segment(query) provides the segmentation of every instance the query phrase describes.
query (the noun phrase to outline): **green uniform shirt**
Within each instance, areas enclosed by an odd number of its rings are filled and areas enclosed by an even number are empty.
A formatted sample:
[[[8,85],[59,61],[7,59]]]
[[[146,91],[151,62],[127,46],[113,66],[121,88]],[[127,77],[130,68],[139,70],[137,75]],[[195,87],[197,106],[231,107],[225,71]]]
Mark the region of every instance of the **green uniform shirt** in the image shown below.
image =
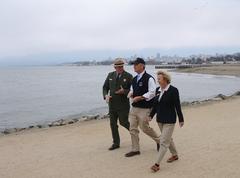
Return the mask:
[[[117,72],[115,71],[109,73],[104,83],[103,88],[103,94],[104,100],[106,95],[110,95],[112,97],[109,102],[109,109],[115,109],[119,110],[124,109],[129,110],[130,105],[129,103],[129,99],[127,98],[127,94],[129,93],[133,77],[131,74],[125,71],[122,73],[120,78],[118,80],[117,77]],[[115,94],[115,92],[121,88],[121,85],[124,90],[124,94]]]

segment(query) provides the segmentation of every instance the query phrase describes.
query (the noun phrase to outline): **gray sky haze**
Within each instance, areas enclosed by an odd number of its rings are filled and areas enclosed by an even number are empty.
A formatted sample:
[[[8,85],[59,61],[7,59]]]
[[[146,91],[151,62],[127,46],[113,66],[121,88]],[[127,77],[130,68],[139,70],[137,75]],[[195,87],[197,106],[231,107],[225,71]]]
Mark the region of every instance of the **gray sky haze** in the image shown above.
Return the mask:
[[[225,53],[238,52],[240,45],[240,37],[239,33],[240,29],[240,0],[132,0],[33,0],[1,0],[0,5],[0,63],[6,64],[19,63],[25,59],[31,63],[46,63],[66,61],[75,58],[79,59],[90,58],[102,59],[108,56],[127,55],[135,55],[130,53],[145,54],[159,52],[162,54],[173,54],[184,55],[193,53],[210,52],[208,53],[219,52]]]

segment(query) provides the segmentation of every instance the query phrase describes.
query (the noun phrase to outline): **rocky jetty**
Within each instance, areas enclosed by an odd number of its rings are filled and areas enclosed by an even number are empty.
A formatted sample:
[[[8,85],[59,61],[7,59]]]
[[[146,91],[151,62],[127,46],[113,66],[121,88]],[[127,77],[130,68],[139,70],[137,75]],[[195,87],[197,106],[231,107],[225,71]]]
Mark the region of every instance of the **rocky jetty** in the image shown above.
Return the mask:
[[[60,119],[52,122],[48,124],[29,125],[31,126],[24,128],[10,128],[3,130],[5,131],[0,132],[0,136],[14,133],[19,132],[25,130],[35,129],[39,129],[51,127],[55,127],[67,125],[73,124],[77,122],[81,122],[93,120],[99,120],[109,118],[109,116],[107,115],[90,115],[86,116],[82,116],[74,117]]]
[[[186,102],[182,102],[181,105],[183,106],[187,106],[196,105],[212,102],[219,101],[234,98],[232,97],[240,96],[240,91],[238,91],[233,94],[229,96],[223,95],[224,94],[219,94],[214,97],[210,99],[207,99],[199,101]]]

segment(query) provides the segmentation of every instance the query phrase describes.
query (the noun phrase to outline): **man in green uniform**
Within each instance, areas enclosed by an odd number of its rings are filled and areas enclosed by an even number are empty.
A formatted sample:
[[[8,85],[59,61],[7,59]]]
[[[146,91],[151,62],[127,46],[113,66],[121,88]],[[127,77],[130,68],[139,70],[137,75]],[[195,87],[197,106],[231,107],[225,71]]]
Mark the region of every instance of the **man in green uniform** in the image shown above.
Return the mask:
[[[124,70],[124,60],[121,58],[117,58],[114,63],[114,65],[115,71],[109,73],[104,83],[103,88],[103,96],[109,106],[110,124],[112,134],[113,142],[112,146],[108,150],[113,150],[119,148],[120,146],[120,139],[118,129],[118,119],[120,124],[128,130],[130,125],[128,120],[128,116],[130,107],[129,99],[127,98],[127,94],[129,93],[133,76],[129,73]]]

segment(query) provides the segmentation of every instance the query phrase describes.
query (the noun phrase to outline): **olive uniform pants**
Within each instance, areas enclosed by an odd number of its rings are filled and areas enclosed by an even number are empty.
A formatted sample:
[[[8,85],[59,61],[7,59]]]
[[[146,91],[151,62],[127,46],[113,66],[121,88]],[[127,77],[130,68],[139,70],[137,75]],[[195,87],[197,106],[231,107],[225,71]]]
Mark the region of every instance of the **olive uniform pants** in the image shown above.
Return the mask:
[[[120,138],[118,128],[118,119],[120,124],[120,125],[127,129],[128,131],[130,126],[128,119],[128,114],[129,112],[125,110],[110,110],[109,115],[110,113],[110,124],[112,135],[113,140],[113,144],[119,146],[120,144]]]

